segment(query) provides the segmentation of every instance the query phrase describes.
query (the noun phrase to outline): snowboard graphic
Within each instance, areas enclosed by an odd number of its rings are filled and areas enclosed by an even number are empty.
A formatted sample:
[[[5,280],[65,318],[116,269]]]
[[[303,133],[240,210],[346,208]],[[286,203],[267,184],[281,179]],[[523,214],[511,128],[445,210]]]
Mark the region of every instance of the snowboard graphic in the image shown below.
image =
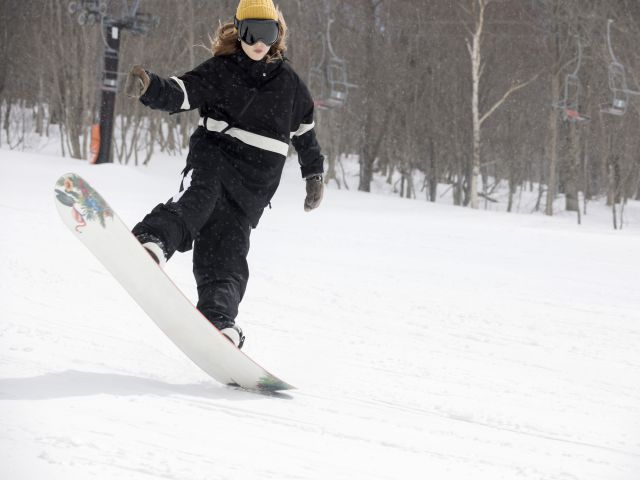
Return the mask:
[[[223,384],[237,386],[247,390],[263,392],[273,392],[294,388],[271,374],[238,349],[209,322],[184,295],[150,256],[103,198],[82,177],[70,172],[57,180],[55,189],[56,207],[64,223],[77,238],[85,245],[178,348],[206,373]]]

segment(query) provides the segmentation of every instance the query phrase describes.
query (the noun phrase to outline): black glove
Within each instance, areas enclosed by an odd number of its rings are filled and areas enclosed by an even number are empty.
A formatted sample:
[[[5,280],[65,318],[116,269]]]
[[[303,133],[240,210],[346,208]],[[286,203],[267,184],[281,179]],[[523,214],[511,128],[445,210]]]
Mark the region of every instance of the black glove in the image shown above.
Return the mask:
[[[320,205],[323,195],[324,188],[323,177],[322,175],[318,174],[306,178],[306,189],[307,195],[304,204],[304,208],[306,212],[308,212],[316,208]]]
[[[145,93],[149,86],[150,82],[150,78],[146,71],[139,65],[134,65],[128,74],[125,86],[125,91],[126,95],[132,98],[139,98]]]

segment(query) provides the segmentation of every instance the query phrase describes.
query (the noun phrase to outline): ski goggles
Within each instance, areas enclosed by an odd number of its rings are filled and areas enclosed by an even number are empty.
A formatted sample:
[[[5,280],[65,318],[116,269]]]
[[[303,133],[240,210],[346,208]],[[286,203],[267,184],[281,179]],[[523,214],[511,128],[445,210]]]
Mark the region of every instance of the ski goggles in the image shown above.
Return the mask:
[[[248,19],[242,20],[234,19],[234,24],[238,31],[239,37],[242,41],[251,46],[261,40],[266,45],[272,45],[278,40],[279,34],[279,25],[277,21],[271,20]]]

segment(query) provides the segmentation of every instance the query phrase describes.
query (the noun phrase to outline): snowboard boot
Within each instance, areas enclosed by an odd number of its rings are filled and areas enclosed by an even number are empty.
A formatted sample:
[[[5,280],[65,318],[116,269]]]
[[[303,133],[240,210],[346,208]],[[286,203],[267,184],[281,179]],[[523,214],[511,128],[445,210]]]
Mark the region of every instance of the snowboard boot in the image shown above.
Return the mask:
[[[219,331],[240,350],[245,342],[245,337],[243,333],[241,328],[235,325],[234,326],[225,328]]]
[[[216,315],[209,318],[208,319],[212,325],[216,328],[232,343],[239,349],[241,349],[245,341],[245,337],[240,327],[236,325],[234,321],[227,318],[222,315]]]
[[[138,240],[157,264],[163,268],[167,261],[167,252],[165,247],[163,243],[159,238],[154,235],[147,233],[142,233],[136,236]]]

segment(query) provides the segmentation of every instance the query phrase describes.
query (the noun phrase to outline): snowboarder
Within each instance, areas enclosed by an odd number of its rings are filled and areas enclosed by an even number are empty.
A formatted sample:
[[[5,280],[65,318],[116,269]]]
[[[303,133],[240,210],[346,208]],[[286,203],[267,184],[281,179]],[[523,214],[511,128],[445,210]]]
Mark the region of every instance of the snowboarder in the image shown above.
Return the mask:
[[[255,227],[278,187],[290,142],[295,146],[306,185],[305,211],[318,208],[323,196],[323,159],[314,128],[314,102],[307,87],[285,58],[287,28],[281,11],[275,7],[272,0],[240,0],[233,23],[221,24],[211,47],[212,57],[185,75],[166,79],[147,71],[138,65],[133,66],[127,78],[126,93],[151,108],[176,113],[199,108],[200,124],[192,135],[179,192],[166,203],[158,205],[133,229],[133,233],[159,264],[163,265],[177,251],[184,252],[193,249],[193,269],[198,291],[198,310],[240,349],[244,341],[242,330],[235,323],[239,305],[244,295],[249,275],[247,260],[250,232]]]

